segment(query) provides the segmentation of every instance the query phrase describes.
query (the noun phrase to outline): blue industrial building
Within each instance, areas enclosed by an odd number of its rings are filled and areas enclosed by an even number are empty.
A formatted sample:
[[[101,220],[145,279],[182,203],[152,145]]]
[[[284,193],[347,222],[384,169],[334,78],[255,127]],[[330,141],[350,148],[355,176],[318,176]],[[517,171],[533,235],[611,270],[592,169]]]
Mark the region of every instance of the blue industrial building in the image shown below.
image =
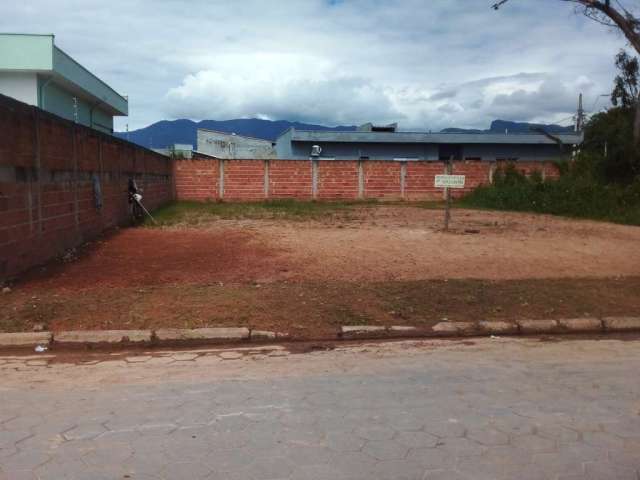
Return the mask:
[[[488,133],[434,133],[397,131],[397,124],[378,127],[366,123],[355,131],[304,131],[291,128],[281,134],[276,141],[276,149],[277,157],[283,159],[307,159],[311,158],[345,160],[363,160],[434,161],[450,159],[461,160],[496,161],[504,160],[545,161],[559,159],[573,147],[582,143],[583,137],[581,132],[550,135],[539,133],[506,133],[502,134]]]

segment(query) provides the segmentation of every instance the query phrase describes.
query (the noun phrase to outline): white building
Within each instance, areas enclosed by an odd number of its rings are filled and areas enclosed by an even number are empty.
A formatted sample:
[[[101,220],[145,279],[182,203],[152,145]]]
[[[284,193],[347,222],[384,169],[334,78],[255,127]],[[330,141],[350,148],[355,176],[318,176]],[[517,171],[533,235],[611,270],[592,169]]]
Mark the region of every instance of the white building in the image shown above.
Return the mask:
[[[52,35],[12,34],[0,33],[0,93],[67,119],[109,134],[113,133],[113,116],[128,116],[128,99],[117,92],[56,46]]]
[[[223,159],[271,159],[276,158],[275,144],[268,140],[204,129],[197,129],[197,152]]]

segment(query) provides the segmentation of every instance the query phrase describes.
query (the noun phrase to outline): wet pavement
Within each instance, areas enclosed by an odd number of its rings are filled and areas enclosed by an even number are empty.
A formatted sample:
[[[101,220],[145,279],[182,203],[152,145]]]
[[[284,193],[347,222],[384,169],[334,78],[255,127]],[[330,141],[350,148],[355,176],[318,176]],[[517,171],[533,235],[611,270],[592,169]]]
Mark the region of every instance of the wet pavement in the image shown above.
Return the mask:
[[[142,352],[0,355],[0,479],[309,479],[640,479],[640,341],[633,339],[581,339],[549,341],[499,338],[458,341],[407,341],[346,345],[295,353],[282,346]]]

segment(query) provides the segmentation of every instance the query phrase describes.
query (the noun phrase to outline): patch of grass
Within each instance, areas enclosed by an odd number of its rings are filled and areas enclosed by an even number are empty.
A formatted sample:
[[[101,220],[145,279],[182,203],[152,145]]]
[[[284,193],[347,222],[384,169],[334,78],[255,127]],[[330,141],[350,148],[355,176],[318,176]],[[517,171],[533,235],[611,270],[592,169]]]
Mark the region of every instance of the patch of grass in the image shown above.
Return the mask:
[[[196,202],[182,201],[172,203],[153,212],[154,217],[160,226],[168,226],[182,224],[194,226],[208,222],[215,219],[275,219],[298,220],[320,219],[333,216],[348,217],[349,213],[354,207],[376,204],[376,201],[302,201],[286,199],[279,199],[260,202],[243,203],[211,202]],[[148,218],[144,225],[154,226]]]
[[[458,206],[543,213],[578,218],[586,218],[640,226],[640,182],[625,186],[612,184],[605,185],[588,178],[583,178],[568,174],[562,176],[558,179],[543,181],[540,176],[534,175],[528,178],[513,169],[508,169],[497,176],[493,185],[479,188],[457,202]]]
[[[432,210],[439,210],[444,209],[446,205],[445,201],[441,200],[435,201],[431,200],[429,201],[423,201],[410,203],[407,205],[414,206],[420,208]],[[451,207],[456,208],[456,204],[452,202]]]

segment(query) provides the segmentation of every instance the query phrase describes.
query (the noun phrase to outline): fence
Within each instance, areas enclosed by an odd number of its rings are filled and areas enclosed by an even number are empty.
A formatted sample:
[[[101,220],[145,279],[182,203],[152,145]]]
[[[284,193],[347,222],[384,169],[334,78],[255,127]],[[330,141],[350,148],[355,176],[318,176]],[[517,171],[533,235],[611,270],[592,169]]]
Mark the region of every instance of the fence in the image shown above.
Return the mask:
[[[172,168],[170,159],[138,146],[74,123],[4,96],[0,95],[0,234],[0,280],[44,262],[85,241],[95,237],[106,229],[128,221],[127,182],[132,176],[144,190],[144,205],[154,208],[173,199]]]
[[[176,193],[177,199],[201,201],[213,200],[244,201],[255,201],[273,198],[292,198],[304,200],[376,199],[387,200],[437,200],[443,198],[444,190],[434,186],[435,175],[445,173],[445,163],[436,161],[306,160],[226,160],[197,156],[191,159],[176,160],[174,167]],[[491,183],[493,174],[500,164],[496,162],[460,161],[453,164],[453,174],[466,175],[465,188],[454,190],[454,196],[461,196],[483,184]],[[516,167],[527,175],[536,170],[546,177],[558,176],[558,170],[552,162],[529,161],[516,163]]]

